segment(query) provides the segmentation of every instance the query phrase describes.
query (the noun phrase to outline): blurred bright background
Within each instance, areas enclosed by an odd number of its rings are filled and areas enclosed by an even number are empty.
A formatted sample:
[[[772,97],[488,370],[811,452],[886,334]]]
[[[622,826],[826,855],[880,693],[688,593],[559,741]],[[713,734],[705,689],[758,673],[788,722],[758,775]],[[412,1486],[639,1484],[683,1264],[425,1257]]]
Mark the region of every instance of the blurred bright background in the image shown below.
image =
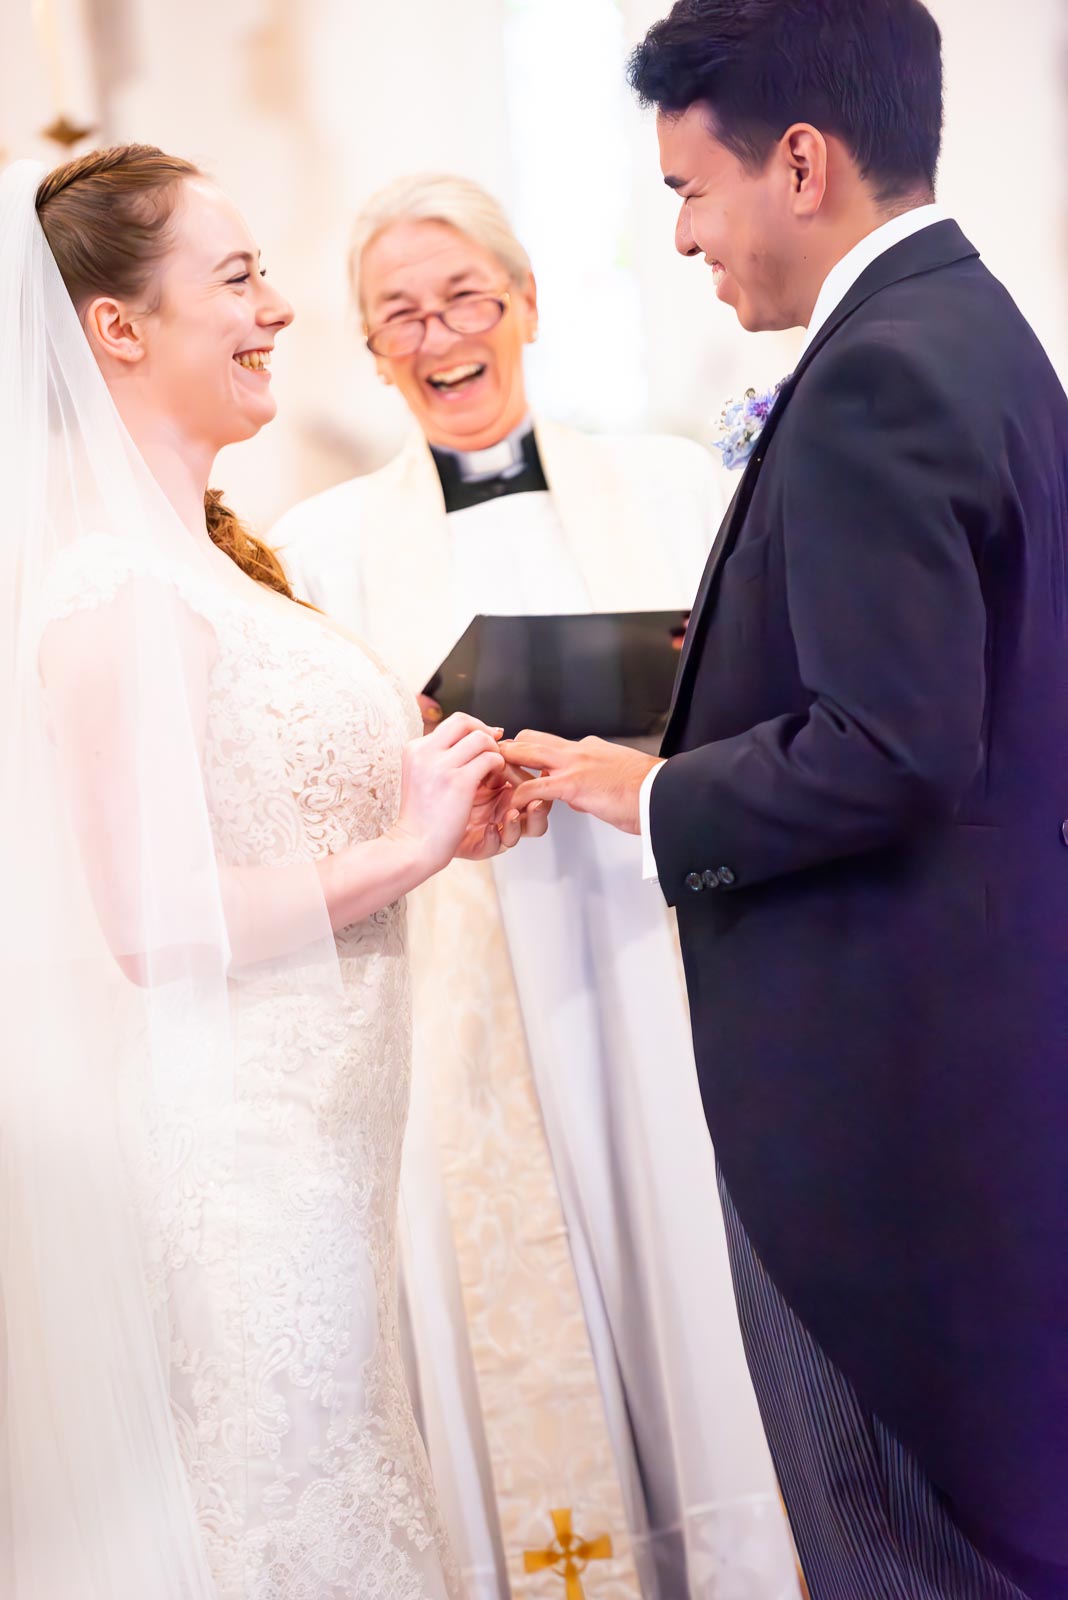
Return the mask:
[[[400,400],[376,384],[347,287],[345,264],[352,217],[376,186],[405,171],[450,170],[479,179],[503,199],[533,259],[541,296],[541,338],[529,366],[534,405],[561,419],[597,431],[668,430],[707,440],[723,402],[749,385],[769,386],[791,369],[801,335],[745,335],[714,298],[708,271],[673,250],[675,203],[660,181],[653,119],[634,105],[623,78],[627,53],[670,0],[0,0],[0,161],[28,155],[56,164],[65,148],[43,132],[65,117],[74,154],[103,142],[146,141],[200,162],[238,199],[261,243],[265,264],[298,310],[273,364],[280,417],[258,439],[227,454],[214,477],[238,510],[262,530],[303,495],[387,460],[408,428]],[[1064,183],[1068,137],[1064,0],[928,0],[946,39],[947,125],[939,194],[1030,318],[1064,380],[1068,378],[1068,212]]]

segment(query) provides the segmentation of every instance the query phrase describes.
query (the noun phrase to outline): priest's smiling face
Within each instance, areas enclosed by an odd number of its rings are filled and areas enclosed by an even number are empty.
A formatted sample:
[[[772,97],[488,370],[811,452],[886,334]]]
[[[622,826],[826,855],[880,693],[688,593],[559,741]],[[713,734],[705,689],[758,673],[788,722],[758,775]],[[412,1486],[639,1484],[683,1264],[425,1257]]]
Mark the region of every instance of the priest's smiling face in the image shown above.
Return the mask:
[[[478,300],[508,299],[497,325],[476,333],[456,333],[431,315],[421,344],[412,353],[375,357],[378,371],[398,388],[427,439],[437,446],[464,451],[480,450],[502,441],[524,418],[527,408],[522,359],[524,346],[534,337],[538,317],[533,277],[517,285],[494,254],[452,226],[433,220],[393,222],[372,240],[362,254],[358,289],[366,326],[373,334],[388,326],[435,312],[456,310]]]

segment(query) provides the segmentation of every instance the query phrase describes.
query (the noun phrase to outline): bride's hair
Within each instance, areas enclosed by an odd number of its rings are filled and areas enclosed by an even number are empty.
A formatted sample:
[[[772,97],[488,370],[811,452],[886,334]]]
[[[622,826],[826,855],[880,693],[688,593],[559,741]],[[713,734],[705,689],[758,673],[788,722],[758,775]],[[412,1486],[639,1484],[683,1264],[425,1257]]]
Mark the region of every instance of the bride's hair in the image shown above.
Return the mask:
[[[52,170],[42,181],[36,195],[36,208],[43,231],[72,301],[79,311],[90,297],[106,294],[130,300],[148,289],[155,268],[167,251],[178,188],[184,180],[204,176],[194,164],[148,145],[128,144],[90,152]],[[212,541],[252,578],[289,598],[295,599],[280,560],[269,547],[252,535],[223,501],[221,491],[209,489],[205,497],[206,527]]]

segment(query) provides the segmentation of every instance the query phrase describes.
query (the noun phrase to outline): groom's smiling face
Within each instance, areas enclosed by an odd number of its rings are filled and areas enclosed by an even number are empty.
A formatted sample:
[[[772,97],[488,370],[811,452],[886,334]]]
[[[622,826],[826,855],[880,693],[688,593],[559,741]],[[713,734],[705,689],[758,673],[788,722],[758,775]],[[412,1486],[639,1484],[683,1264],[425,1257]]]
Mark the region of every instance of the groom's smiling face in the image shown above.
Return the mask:
[[[752,170],[715,137],[712,118],[704,105],[695,105],[679,115],[658,114],[657,127],[663,178],[682,200],[675,236],[676,247],[684,256],[703,256],[714,276],[717,298],[734,308],[741,325],[751,332],[793,327],[799,318],[789,265],[792,247],[796,249],[790,167],[776,147],[762,168]]]

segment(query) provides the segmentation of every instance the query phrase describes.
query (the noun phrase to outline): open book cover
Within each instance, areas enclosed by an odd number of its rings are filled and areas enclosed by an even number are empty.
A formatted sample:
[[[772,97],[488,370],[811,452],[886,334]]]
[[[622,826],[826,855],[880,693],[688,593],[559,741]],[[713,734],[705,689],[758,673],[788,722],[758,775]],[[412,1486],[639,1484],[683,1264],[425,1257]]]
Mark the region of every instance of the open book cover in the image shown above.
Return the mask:
[[[524,616],[476,616],[423,690],[449,714],[462,710],[511,735],[530,727],[573,739],[592,734],[611,739],[647,739],[659,733],[668,713],[687,612],[670,611]]]

